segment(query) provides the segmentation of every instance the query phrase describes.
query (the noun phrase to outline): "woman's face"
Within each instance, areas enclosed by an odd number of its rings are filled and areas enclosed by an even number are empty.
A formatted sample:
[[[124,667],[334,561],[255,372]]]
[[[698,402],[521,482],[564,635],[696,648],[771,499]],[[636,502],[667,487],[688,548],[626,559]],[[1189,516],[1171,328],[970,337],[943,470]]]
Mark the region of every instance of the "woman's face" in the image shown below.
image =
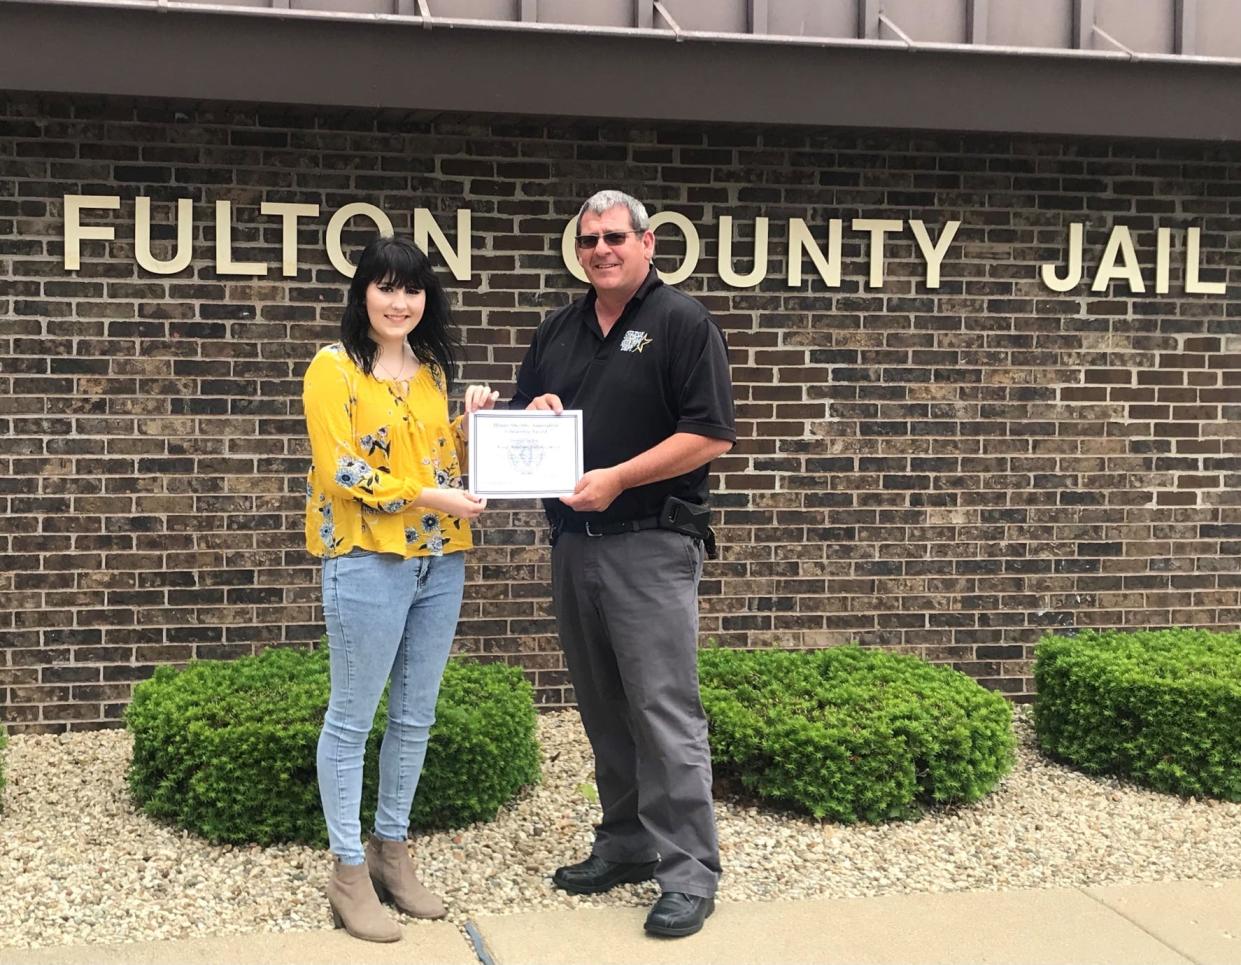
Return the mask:
[[[370,336],[377,344],[389,344],[403,341],[419,324],[425,309],[425,293],[422,289],[395,285],[387,279],[370,283],[366,292],[366,307],[370,324]]]

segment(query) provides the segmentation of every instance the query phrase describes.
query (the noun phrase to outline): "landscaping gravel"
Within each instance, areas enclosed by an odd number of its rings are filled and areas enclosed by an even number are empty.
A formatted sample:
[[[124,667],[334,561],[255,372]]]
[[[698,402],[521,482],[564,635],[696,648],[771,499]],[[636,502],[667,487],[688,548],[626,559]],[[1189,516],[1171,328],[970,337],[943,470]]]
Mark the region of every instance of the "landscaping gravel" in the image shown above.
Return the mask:
[[[1019,707],[1016,725],[1020,741],[1018,765],[997,791],[976,806],[935,811],[921,821],[875,826],[825,824],[727,796],[716,805],[724,869],[720,899],[734,901],[1107,884],[1179,878],[1241,878],[1241,804],[1175,798],[1105,779],[1090,778],[1042,759],[1033,748],[1030,714]],[[330,865],[325,853],[298,846],[218,847],[146,819],[131,806],[124,781],[132,744],[122,730],[10,738],[9,776],[0,828],[0,946],[40,946],[319,929],[332,925],[322,891]],[[460,925],[474,915],[593,905],[647,905],[658,893],[654,883],[621,887],[603,896],[570,896],[552,889],[547,876],[557,865],[586,856],[597,816],[589,750],[575,712],[542,716],[538,733],[544,752],[544,778],[488,824],[416,838],[423,881],[446,898],[451,920]]]

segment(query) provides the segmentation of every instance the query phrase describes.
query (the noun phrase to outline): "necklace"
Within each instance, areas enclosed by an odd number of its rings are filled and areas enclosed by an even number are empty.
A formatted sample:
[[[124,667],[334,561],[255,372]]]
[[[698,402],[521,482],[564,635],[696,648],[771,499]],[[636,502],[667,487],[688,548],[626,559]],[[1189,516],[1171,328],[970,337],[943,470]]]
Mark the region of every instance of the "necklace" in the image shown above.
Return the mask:
[[[397,383],[407,384],[409,379],[404,376],[406,366],[410,359],[409,355],[402,353],[401,365],[395,373],[376,355],[374,367],[382,372],[388,380]],[[417,372],[417,362],[415,358],[414,362],[415,366],[414,372]]]

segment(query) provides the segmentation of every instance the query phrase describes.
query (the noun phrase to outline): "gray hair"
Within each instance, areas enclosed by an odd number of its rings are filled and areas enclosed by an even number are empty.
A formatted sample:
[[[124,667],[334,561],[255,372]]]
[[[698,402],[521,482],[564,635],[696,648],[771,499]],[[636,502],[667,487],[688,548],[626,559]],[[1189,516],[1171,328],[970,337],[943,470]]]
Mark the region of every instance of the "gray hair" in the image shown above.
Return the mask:
[[[649,216],[643,204],[631,196],[617,190],[603,190],[596,193],[586,200],[578,212],[579,220],[587,211],[600,215],[616,207],[622,206],[628,209],[632,231],[646,231],[649,227]]]

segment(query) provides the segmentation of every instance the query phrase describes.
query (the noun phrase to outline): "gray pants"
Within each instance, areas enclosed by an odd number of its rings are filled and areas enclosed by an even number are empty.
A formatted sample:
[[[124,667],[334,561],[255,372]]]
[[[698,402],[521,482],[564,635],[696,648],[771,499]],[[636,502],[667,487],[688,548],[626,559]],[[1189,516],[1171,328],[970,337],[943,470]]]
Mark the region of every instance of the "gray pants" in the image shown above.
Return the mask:
[[[564,532],[552,551],[554,610],[581,717],[596,758],[596,781],[603,813],[592,852],[611,861],[639,862],[660,859],[655,875],[662,889],[711,898],[717,890],[720,868],[711,792],[712,778],[706,720],[699,697],[696,655],[698,620],[697,593],[703,554],[700,542],[667,530],[657,529],[600,537]]]

